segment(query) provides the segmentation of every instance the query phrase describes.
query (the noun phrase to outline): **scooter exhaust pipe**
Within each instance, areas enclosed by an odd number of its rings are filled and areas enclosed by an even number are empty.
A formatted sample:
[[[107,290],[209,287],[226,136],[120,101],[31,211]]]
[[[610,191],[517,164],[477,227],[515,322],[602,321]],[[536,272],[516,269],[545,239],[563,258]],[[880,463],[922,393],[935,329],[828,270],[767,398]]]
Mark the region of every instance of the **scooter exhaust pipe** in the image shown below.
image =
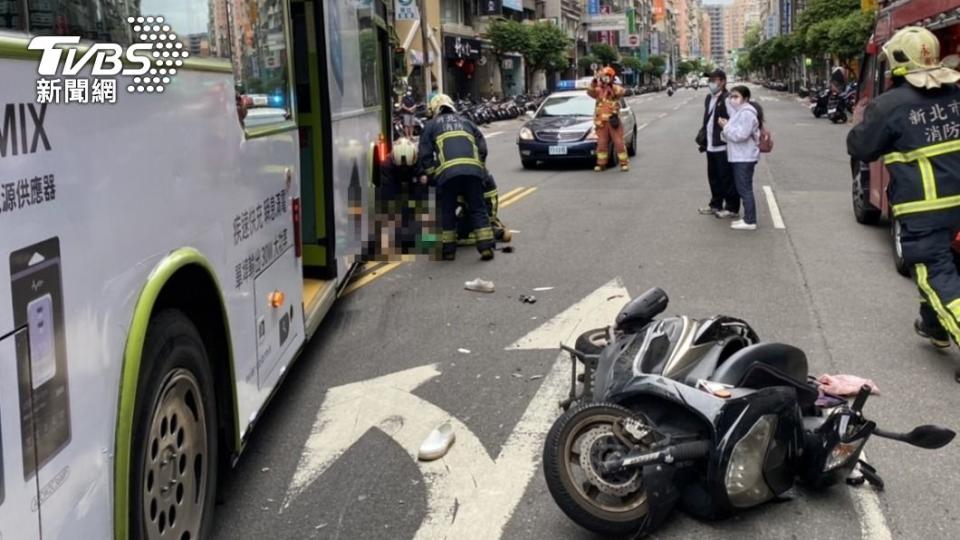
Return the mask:
[[[665,463],[669,464],[679,461],[692,461],[708,456],[711,446],[710,441],[700,440],[684,443],[680,443],[659,451],[644,453],[638,450],[631,452],[622,458],[605,461],[602,465],[606,472],[614,472],[629,467],[643,466],[653,463]]]

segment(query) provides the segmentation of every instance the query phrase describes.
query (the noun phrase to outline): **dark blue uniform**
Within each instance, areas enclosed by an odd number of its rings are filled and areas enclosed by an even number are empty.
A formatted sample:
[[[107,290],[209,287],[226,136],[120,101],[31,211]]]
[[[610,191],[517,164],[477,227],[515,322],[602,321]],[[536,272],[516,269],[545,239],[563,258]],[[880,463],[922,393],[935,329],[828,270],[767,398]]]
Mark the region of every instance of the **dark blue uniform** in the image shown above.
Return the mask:
[[[946,340],[946,331],[960,344],[960,277],[952,256],[951,243],[960,228],[960,87],[950,84],[938,89],[916,89],[901,79],[897,79],[896,86],[878,97],[866,108],[863,121],[850,132],[847,139],[848,154],[866,163],[882,157],[890,173],[888,192],[893,217],[901,224],[901,244],[904,260],[910,267],[924,300],[920,311],[924,328],[931,337]]]
[[[458,196],[462,198],[467,208],[469,225],[477,239],[477,249],[487,259],[493,256],[493,234],[484,200],[483,183],[486,177],[484,165],[487,153],[486,143],[480,130],[471,122],[454,113],[444,110],[424,127],[419,144],[419,167],[427,174],[432,176],[437,188],[437,197],[440,215],[441,237],[444,259],[453,259],[456,253],[457,241],[457,221],[456,212]]]

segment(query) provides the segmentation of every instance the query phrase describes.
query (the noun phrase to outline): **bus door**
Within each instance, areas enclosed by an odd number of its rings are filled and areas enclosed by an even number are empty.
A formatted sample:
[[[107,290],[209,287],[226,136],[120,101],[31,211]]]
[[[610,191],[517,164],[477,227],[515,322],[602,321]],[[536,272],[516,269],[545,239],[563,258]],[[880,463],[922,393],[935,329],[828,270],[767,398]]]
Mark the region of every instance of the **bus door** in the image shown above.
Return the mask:
[[[300,146],[300,172],[302,261],[306,278],[332,279],[336,274],[333,262],[333,225],[328,207],[330,200],[329,185],[322,180],[328,175],[329,164],[325,158],[324,145],[329,133],[330,120],[329,111],[324,102],[322,89],[326,82],[325,73],[319,68],[324,61],[322,53],[323,39],[322,26],[319,22],[319,5],[312,0],[292,0],[291,7],[294,71]]]
[[[35,431],[31,429],[24,433],[21,427],[22,411],[32,409],[32,384],[22,384],[18,375],[17,343],[26,343],[27,328],[0,339],[0,538],[40,540],[39,477],[31,472],[23,473],[32,469],[27,465],[35,461],[35,457],[24,458],[24,453],[33,451],[36,447]],[[25,390],[25,395],[21,395],[20,389]]]

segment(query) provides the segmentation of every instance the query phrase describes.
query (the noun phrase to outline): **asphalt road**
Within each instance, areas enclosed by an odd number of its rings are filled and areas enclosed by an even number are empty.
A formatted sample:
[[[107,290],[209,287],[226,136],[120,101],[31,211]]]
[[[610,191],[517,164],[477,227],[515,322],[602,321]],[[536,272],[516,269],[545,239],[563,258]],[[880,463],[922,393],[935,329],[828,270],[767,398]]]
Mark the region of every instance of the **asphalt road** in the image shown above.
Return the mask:
[[[852,218],[844,140],[847,128],[816,119],[791,95],[756,90],[775,138],[777,148],[758,165],[755,180],[760,229],[751,233],[730,230],[728,221],[696,214],[707,199],[705,160],[692,143],[701,116],[704,91],[682,90],[672,97],[660,93],[630,100],[642,129],[631,171],[552,168],[522,170],[515,143],[519,120],[487,126],[491,168],[503,194],[519,188],[538,188],[502,210],[501,217],[515,233],[514,249],[485,264],[467,247],[453,263],[421,261],[403,264],[339,300],[258,425],[240,462],[223,486],[216,516],[216,538],[428,538],[581,539],[596,538],[567,519],[550,498],[539,465],[538,441],[557,412],[548,403],[558,351],[545,349],[504,350],[616,277],[632,296],[658,285],[670,294],[669,313],[702,316],[724,313],[750,320],[763,339],[788,342],[806,350],[814,373],[850,373],[874,379],[883,394],[868,401],[867,412],[883,426],[899,430],[930,422],[959,428],[960,389],[951,376],[959,352],[938,353],[911,332],[918,300],[914,286],[894,271],[886,229],[860,226]],[[886,482],[886,491],[840,486],[819,494],[793,490],[789,501],[765,506],[721,522],[699,522],[676,512],[655,538],[960,538],[954,497],[960,482],[960,443],[934,453],[875,438],[866,451]],[[422,467],[411,457],[434,420],[447,414],[457,419],[458,439],[447,458]],[[477,277],[495,281],[495,294],[466,292],[462,282]],[[762,185],[771,187],[786,228],[775,229]],[[519,294],[536,294],[536,304],[520,303]]]

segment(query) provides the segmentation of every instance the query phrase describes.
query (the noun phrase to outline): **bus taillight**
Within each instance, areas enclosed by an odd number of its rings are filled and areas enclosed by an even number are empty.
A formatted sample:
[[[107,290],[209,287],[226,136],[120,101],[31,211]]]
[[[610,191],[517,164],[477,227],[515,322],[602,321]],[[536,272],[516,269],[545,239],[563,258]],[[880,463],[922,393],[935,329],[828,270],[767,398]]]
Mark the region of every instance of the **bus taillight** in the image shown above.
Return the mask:
[[[294,232],[294,238],[295,256],[299,259],[302,255],[302,246],[301,223],[301,213],[300,198],[293,198],[291,206]]]
[[[378,138],[376,149],[376,158],[377,165],[382,165],[385,161],[389,152],[388,144],[384,135],[381,133]]]

